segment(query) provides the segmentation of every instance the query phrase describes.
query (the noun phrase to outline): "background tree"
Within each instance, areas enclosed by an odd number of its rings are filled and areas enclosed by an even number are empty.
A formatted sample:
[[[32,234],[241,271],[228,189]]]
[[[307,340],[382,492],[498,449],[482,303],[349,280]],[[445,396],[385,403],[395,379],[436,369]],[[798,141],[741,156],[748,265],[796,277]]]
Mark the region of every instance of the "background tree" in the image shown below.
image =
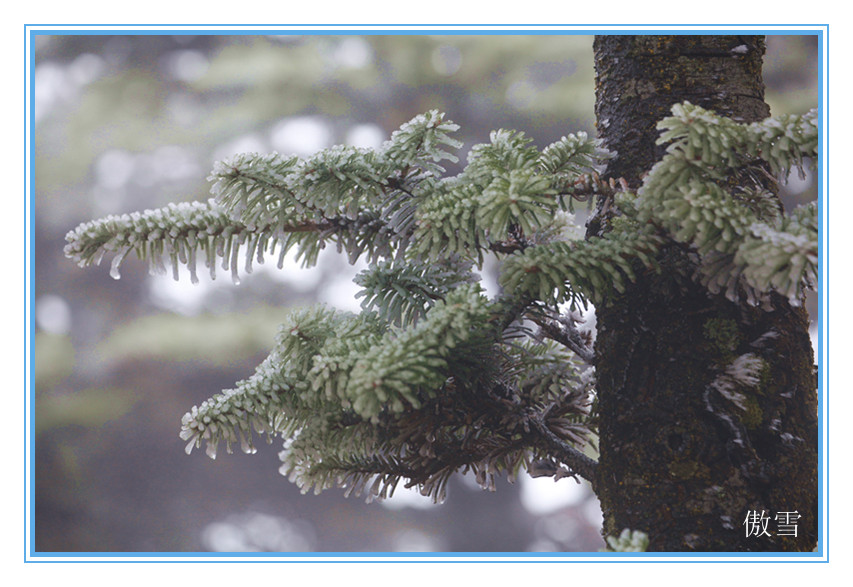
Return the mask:
[[[458,496],[460,494],[457,494],[457,498]],[[591,94],[590,93],[590,95],[591,95]],[[374,515],[375,515],[375,514],[374,513]]]

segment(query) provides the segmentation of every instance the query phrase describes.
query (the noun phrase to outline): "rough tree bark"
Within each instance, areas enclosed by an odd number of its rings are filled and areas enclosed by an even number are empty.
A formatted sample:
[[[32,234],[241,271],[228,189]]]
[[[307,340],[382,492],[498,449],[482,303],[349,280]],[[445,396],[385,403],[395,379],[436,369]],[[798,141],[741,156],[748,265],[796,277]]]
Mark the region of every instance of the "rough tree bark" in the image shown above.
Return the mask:
[[[817,538],[817,380],[805,311],[776,296],[770,311],[712,296],[689,278],[691,261],[685,251],[673,245],[660,254],[661,273],[646,273],[623,295],[597,310],[596,362],[600,408],[600,460],[595,485],[604,512],[604,535],[618,534],[624,527],[648,532],[652,551],[798,551],[814,549]],[[624,178],[634,188],[664,150],[654,144],[659,134],[654,125],[669,114],[671,105],[685,100],[747,123],[769,116],[761,74],[765,40],[760,36],[598,36],[595,41],[597,131],[607,147],[618,154],[608,165],[606,176]],[[716,372],[746,352],[758,353],[769,365],[745,413],[728,409],[706,392]],[[768,536],[748,536],[744,522],[750,510],[769,515]],[[775,517],[786,512],[798,512],[797,536],[783,536]],[[589,224],[589,233],[606,229],[597,223]]]

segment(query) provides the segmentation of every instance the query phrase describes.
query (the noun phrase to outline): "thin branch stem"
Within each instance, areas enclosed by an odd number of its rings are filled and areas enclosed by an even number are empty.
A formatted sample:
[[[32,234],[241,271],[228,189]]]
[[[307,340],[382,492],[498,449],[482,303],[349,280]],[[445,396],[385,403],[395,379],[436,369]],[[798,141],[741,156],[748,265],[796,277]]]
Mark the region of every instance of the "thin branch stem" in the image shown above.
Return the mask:
[[[582,360],[587,364],[592,365],[594,361],[594,352],[589,345],[580,332],[574,325],[570,318],[553,317],[549,319],[544,316],[530,312],[527,316],[540,327],[540,331],[542,335],[561,344],[572,351]]]
[[[536,435],[544,444],[544,448],[548,449],[552,455],[564,464],[568,466],[573,473],[578,475],[591,483],[594,488],[596,481],[596,471],[599,463],[582,452],[563,441],[556,434],[550,430],[542,417],[531,419],[531,423]]]

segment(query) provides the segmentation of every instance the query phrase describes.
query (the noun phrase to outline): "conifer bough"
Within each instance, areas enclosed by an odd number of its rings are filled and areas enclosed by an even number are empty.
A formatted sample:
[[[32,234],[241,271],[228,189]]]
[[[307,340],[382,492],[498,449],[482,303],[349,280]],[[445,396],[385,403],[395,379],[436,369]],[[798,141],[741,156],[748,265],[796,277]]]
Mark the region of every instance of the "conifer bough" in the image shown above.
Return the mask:
[[[86,222],[67,234],[66,255],[83,266],[98,264],[110,253],[113,278],[128,253],[147,261],[153,273],[186,266],[194,283],[201,259],[214,279],[218,263],[239,283],[238,273],[277,255],[279,267],[290,250],[309,267],[330,242],[353,262],[363,257],[371,266],[356,277],[363,308],[357,315],[323,306],[292,310],[279,330],[272,352],[252,376],[193,408],[183,417],[180,435],[190,451],[203,445],[213,459],[221,445],[253,454],[256,435],[283,439],[281,472],[306,491],[340,487],[370,499],[390,496],[400,481],[441,502],[452,473],[471,471],[483,488],[494,489],[496,474],[580,476],[595,484],[595,461],[583,454],[597,430],[590,332],[583,331],[579,308],[604,303],[640,272],[656,271],[655,256],[664,245],[686,246],[697,261],[694,278],[714,293],[759,306],[774,291],[798,305],[817,277],[817,208],[812,204],[785,213],[763,185],[729,187],[726,177],[761,160],[780,177],[817,158],[816,112],[742,125],[685,102],[659,124],[667,151],[634,194],[624,182],[601,182],[594,169],[608,154],[584,133],[569,135],[539,151],[521,131],[493,131],[489,143],[474,146],[460,175],[446,176],[443,161],[456,162],[461,143],[451,136],[458,127],[435,110],[411,119],[377,150],[333,146],[306,159],[246,153],[216,164],[210,177],[213,199]],[[742,390],[756,384],[760,358],[738,357],[709,392],[743,410]],[[573,218],[574,205],[600,196],[610,200],[607,232],[586,240]],[[499,260],[501,293],[489,298],[477,281],[487,255]]]

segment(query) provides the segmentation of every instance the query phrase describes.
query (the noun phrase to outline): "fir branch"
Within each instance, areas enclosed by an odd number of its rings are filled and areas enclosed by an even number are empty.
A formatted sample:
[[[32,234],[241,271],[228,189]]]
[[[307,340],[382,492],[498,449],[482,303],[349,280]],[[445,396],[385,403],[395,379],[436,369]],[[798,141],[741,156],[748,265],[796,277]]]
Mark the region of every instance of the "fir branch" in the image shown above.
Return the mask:
[[[621,180],[602,181],[593,166],[608,155],[585,134],[569,135],[539,151],[522,132],[493,131],[489,143],[472,147],[466,168],[456,177],[443,177],[443,161],[455,161],[460,143],[450,136],[458,127],[435,110],[412,119],[377,150],[333,146],[306,159],[247,153],[217,164],[210,177],[215,200],[166,207],[79,225],[67,238],[66,254],[84,266],[99,263],[107,253],[114,254],[111,273],[117,277],[122,258],[134,252],[155,270],[186,264],[194,282],[199,251],[214,277],[217,259],[236,279],[241,254],[247,271],[266,254],[279,253],[279,265],[294,246],[305,264],[313,264],[324,247],[332,242],[353,261],[366,256],[372,266],[356,278],[364,298],[359,315],[321,307],[290,311],[279,331],[271,353],[250,378],[194,407],[183,417],[181,434],[189,451],[204,444],[213,458],[221,441],[254,453],[253,434],[280,435],[284,441],[281,470],[305,491],[343,486],[348,494],[386,497],[402,481],[441,502],[452,474],[471,470],[483,488],[494,489],[497,474],[514,478],[520,470],[595,480],[597,463],[581,452],[596,427],[589,365],[594,359],[589,338],[578,329],[578,307],[608,302],[642,271],[655,269],[662,247],[676,244],[695,262],[696,276],[711,292],[759,304],[774,290],[796,303],[817,278],[817,207],[803,206],[786,215],[766,186],[766,170],[786,174],[817,155],[816,113],[741,125],[685,102],[661,126],[668,151],[634,195]],[[761,362],[748,353],[721,371],[702,396],[707,409],[739,439],[729,408],[744,409],[742,390],[754,385]],[[583,241],[567,210],[598,195],[608,229]],[[489,300],[476,283],[473,266],[482,267],[487,253],[495,253],[501,263],[500,294]],[[555,310],[562,303],[570,304],[569,315]],[[533,334],[525,317],[540,328]]]
[[[806,208],[788,216],[781,215],[779,202],[761,187],[762,181],[755,178],[753,188],[726,181],[727,174],[743,178],[745,161],[761,157],[776,174],[787,174],[794,166],[802,172],[805,159],[816,156],[817,142],[816,111],[801,116],[784,116],[746,125],[739,124],[688,103],[673,106],[673,116],[658,124],[664,131],[658,143],[672,142],[667,148],[667,155],[653,167],[640,190],[636,206],[638,221],[653,223],[667,232],[675,241],[688,245],[700,255],[700,281],[714,293],[724,292],[731,299],[737,301],[744,295],[749,303],[763,303],[771,290],[786,296],[793,305],[801,303],[803,291],[813,283],[817,273],[817,229],[807,218],[816,216]]]
[[[600,140],[590,139],[587,133],[579,132],[565,136],[543,149],[538,161],[539,168],[546,174],[559,175],[566,177],[575,177],[594,173],[593,164],[607,159],[611,156],[603,148]]]
[[[237,388],[225,391],[194,407],[183,417],[180,438],[188,442],[186,449],[187,454],[205,442],[207,456],[216,459],[219,442],[225,439],[227,452],[231,453],[233,444],[239,442],[244,453],[252,454],[256,451],[253,441],[253,432],[265,434],[270,442],[273,434],[289,434],[293,430],[282,417],[287,403],[286,396],[294,391],[293,382],[284,377],[271,360],[267,360],[258,367],[255,374],[249,379],[238,383]]]
[[[402,412],[408,405],[417,409],[425,398],[432,397],[451,373],[457,373],[469,363],[475,362],[469,353],[476,352],[480,344],[490,344],[483,326],[491,308],[477,285],[466,285],[455,290],[433,306],[424,319],[411,328],[387,334],[359,358],[353,368],[347,391],[354,410],[361,416],[376,421],[382,411]]]
[[[557,242],[526,248],[523,253],[513,254],[504,262],[500,282],[508,290],[549,304],[570,303],[573,309],[581,305],[585,306],[587,297],[594,302],[602,300],[612,290],[623,292],[629,280],[634,280],[633,261],[638,258],[646,267],[655,267],[654,257],[661,239],[654,235],[641,233],[631,234],[610,234],[607,239],[596,237],[580,242]]]
[[[423,264],[412,261],[404,264],[388,261],[378,263],[358,274],[354,281],[364,288],[355,296],[364,298],[360,306],[365,310],[377,310],[382,318],[398,326],[413,324],[425,316],[428,310],[454,288],[477,281],[469,264],[457,258],[450,257],[431,264]]]
[[[116,279],[120,278],[119,266],[128,253],[135,252],[140,259],[148,260],[152,273],[164,273],[166,259],[172,264],[174,278],[178,279],[179,263],[187,264],[193,282],[197,282],[196,263],[199,250],[205,252],[205,262],[210,271],[211,278],[215,278],[215,257],[222,257],[224,269],[230,268],[236,282],[240,246],[246,244],[248,264],[256,251],[260,254],[268,245],[273,247],[280,242],[269,226],[260,226],[252,229],[234,220],[211,200],[205,203],[197,202],[172,204],[160,209],[118,216],[109,216],[101,220],[84,223],[66,235],[65,255],[74,260],[81,266],[98,265],[106,253],[114,253],[110,274]]]
[[[445,171],[439,164],[442,160],[459,161],[455,154],[445,149],[459,149],[463,144],[449,135],[457,130],[459,126],[444,118],[444,114],[435,109],[414,118],[392,133],[390,140],[383,145],[381,150],[384,156],[405,171],[397,179],[402,179],[408,176],[411,169],[418,168],[430,174],[439,174]]]
[[[476,224],[493,238],[501,238],[509,233],[509,228],[515,226],[525,233],[531,233],[552,218],[558,204],[551,189],[549,179],[529,169],[511,170],[508,174],[495,176],[478,198],[476,209]]]
[[[532,141],[522,132],[501,129],[490,132],[490,142],[474,145],[469,153],[467,166],[462,174],[466,182],[470,182],[482,190],[489,186],[495,178],[501,175],[505,176],[513,172],[533,172],[538,170],[541,156],[538,150],[531,145]]]
[[[790,216],[781,217],[775,224],[754,223],[734,257],[734,263],[751,286],[762,291],[775,290],[797,305],[803,298],[805,288],[816,286],[818,276],[818,240],[817,207],[813,204],[798,207]]]
[[[411,258],[440,259],[448,256],[465,257],[475,262],[479,268],[483,262],[483,249],[488,241],[485,230],[477,222],[477,212],[479,192],[475,186],[467,185],[459,185],[453,182],[445,182],[435,187],[435,191],[420,202],[415,215],[416,228],[412,237],[412,244],[408,253]]]
[[[318,219],[295,217],[286,222],[248,225],[238,221],[212,199],[206,202],[170,204],[163,208],[107,217],[81,224],[66,235],[65,255],[74,260],[82,267],[99,264],[107,253],[113,253],[110,274],[116,279],[120,278],[120,265],[128,254],[135,253],[141,260],[147,260],[152,274],[165,274],[167,262],[171,266],[174,279],[179,280],[179,265],[187,265],[193,283],[198,283],[197,268],[199,253],[204,253],[204,261],[212,280],[216,278],[216,259],[221,259],[222,270],[230,270],[234,282],[239,283],[238,273],[242,257],[245,271],[251,273],[254,260],[263,264],[265,252],[271,255],[278,249],[278,266],[282,266],[287,252],[296,246],[304,265],[315,265],[319,253],[330,240],[347,251],[353,261],[366,252],[370,259],[391,254],[389,237],[385,225],[375,215],[359,214],[353,218],[335,217]]]
[[[275,153],[264,155],[253,153],[243,153],[215,163],[208,180],[211,184],[211,192],[216,202],[236,220],[249,224],[271,224],[277,221],[285,209],[298,203],[297,197],[286,189],[288,175],[297,169],[299,162],[298,157],[284,158]]]

